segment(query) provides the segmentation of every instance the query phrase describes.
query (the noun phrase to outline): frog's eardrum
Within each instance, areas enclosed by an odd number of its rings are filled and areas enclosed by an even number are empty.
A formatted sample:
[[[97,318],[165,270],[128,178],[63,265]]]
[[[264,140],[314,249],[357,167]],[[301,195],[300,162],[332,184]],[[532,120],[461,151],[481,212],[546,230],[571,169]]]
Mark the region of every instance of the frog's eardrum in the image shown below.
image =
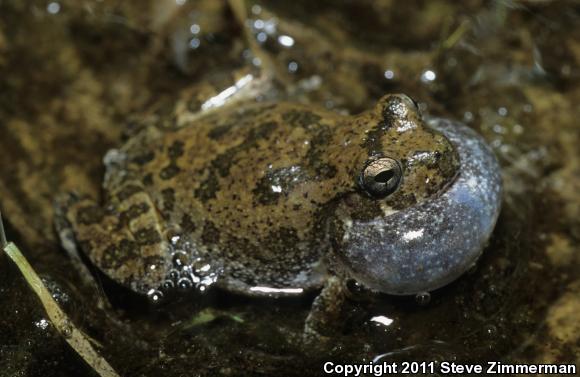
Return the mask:
[[[480,255],[490,236],[500,212],[501,200],[501,184],[500,167],[493,153],[478,134],[461,123],[440,119],[429,119],[428,126],[445,135],[457,149],[461,164],[458,177],[442,194],[381,219],[365,220],[352,220],[344,228],[346,237],[335,241],[334,251],[353,277],[370,288],[385,293],[399,295],[415,294],[439,288],[453,281],[469,269]]]

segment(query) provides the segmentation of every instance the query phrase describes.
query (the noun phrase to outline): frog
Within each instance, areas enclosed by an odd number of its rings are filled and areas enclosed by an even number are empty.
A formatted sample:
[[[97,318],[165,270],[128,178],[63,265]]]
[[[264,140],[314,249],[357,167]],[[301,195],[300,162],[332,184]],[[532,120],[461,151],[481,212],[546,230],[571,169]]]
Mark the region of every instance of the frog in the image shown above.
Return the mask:
[[[313,332],[343,296],[343,281],[352,280],[372,291],[396,295],[416,294],[440,288],[461,276],[478,258],[496,223],[501,203],[501,177],[495,156],[479,135],[463,124],[442,119],[424,119],[415,101],[403,94],[390,94],[379,99],[373,108],[356,115],[345,115],[312,105],[287,102],[259,102],[210,112],[176,128],[146,127],[119,147],[106,153],[102,204],[83,194],[71,193],[60,196],[56,203],[57,229],[63,245],[72,256],[81,252],[110,279],[157,303],[175,292],[195,290],[202,293],[210,288],[253,297],[281,297],[296,296],[322,288],[305,326]]]

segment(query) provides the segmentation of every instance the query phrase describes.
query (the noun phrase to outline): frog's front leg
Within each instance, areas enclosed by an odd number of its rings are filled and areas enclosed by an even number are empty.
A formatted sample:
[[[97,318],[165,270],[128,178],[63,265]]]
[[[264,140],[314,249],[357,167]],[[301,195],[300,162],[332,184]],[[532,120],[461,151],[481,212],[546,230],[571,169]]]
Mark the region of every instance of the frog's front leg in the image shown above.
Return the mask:
[[[332,276],[326,282],[324,287],[313,303],[309,314],[306,319],[303,336],[305,343],[318,344],[328,341],[330,338],[343,331],[346,323],[351,319],[356,311],[355,308],[360,308],[367,298],[362,296],[357,298],[357,294],[348,289],[346,281],[341,278],[336,276]]]
[[[112,279],[136,292],[145,294],[159,287],[167,275],[171,264],[169,246],[162,236],[161,221],[153,203],[139,182],[132,181],[122,184],[111,196],[113,198],[104,209],[90,198],[81,197],[71,194],[61,197],[56,204],[57,230],[66,249],[75,257],[69,237],[73,235],[76,242],[90,261]]]
[[[337,328],[340,328],[341,313],[347,298],[342,281],[337,276],[332,276],[326,282],[324,287],[313,303],[310,312],[306,318],[304,330],[304,339],[308,342],[316,342],[328,339]]]

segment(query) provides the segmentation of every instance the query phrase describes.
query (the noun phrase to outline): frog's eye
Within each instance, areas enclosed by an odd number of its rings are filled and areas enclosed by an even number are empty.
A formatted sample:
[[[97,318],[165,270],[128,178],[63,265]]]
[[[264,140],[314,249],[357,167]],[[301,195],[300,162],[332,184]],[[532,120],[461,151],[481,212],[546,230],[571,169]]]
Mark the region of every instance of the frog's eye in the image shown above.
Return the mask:
[[[360,177],[360,183],[363,189],[370,195],[374,197],[381,198],[391,194],[398,188],[402,175],[402,169],[400,163],[391,158],[386,157],[368,161],[362,171]]]

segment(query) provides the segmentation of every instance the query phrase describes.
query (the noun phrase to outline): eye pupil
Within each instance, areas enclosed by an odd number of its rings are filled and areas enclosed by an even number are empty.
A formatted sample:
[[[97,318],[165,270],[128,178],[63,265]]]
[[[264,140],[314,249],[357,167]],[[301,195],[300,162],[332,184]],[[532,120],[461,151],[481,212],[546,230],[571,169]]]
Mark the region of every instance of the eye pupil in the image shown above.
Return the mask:
[[[382,183],[387,183],[390,179],[394,177],[395,174],[392,169],[388,169],[390,170],[383,171],[377,174],[374,178],[375,182]]]
[[[381,198],[391,194],[398,188],[402,175],[402,170],[400,164],[392,158],[385,157],[368,161],[360,175],[359,182],[363,189],[371,196]]]

